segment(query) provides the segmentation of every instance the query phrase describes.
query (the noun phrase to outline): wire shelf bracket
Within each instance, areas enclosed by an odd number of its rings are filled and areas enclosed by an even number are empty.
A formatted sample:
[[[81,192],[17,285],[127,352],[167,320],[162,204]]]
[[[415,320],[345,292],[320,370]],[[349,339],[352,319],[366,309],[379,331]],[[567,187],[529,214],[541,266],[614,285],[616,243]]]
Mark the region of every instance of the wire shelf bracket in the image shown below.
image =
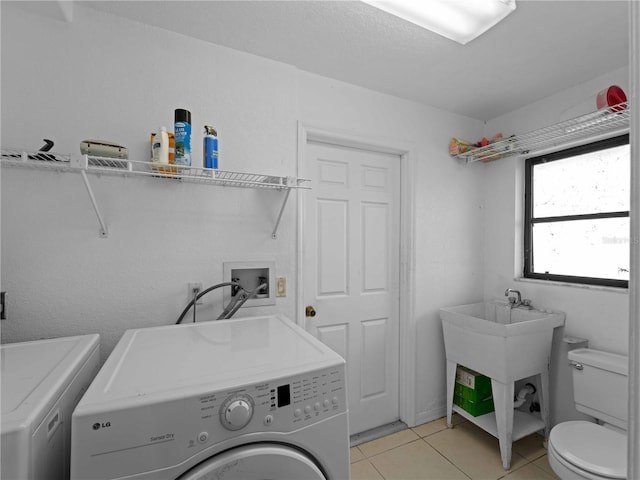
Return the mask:
[[[105,222],[101,214],[94,195],[91,185],[89,181],[85,170],[80,170],[80,173],[89,196],[90,201],[92,205],[99,224],[100,224],[100,230],[99,234],[100,238],[108,238],[109,233]]]
[[[272,232],[272,238],[275,239],[277,238],[277,232],[283,213],[290,194],[291,190],[287,189],[284,195],[284,198],[275,223],[274,228]]]

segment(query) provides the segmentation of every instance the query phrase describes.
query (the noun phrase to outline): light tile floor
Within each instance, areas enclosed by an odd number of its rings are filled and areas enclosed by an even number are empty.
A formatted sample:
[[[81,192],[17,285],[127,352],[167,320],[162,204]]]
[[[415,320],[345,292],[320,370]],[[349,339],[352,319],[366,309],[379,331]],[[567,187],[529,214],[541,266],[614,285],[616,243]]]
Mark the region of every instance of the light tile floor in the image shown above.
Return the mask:
[[[425,480],[470,479],[495,480],[499,479],[512,480],[534,479],[547,480],[558,479],[549,466],[546,451],[542,445],[543,437],[535,434],[515,442],[512,446],[511,470],[504,470],[502,466],[498,440],[478,427],[454,413],[453,421],[454,429],[447,428],[445,418],[401,431],[351,448],[351,480],[405,480],[416,479]]]

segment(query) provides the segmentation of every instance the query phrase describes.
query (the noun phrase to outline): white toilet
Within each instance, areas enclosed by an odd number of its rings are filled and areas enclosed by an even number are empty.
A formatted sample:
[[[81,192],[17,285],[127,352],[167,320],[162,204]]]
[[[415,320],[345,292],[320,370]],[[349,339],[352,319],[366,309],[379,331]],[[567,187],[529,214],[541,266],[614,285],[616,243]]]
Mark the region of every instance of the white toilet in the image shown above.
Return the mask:
[[[569,361],[573,368],[574,398],[577,410],[598,419],[598,423],[586,421],[569,421],[558,424],[550,432],[548,443],[548,458],[550,466],[562,480],[579,479],[601,480],[606,479],[626,479],[627,460],[628,374],[628,357],[586,348],[579,348],[568,353]]]

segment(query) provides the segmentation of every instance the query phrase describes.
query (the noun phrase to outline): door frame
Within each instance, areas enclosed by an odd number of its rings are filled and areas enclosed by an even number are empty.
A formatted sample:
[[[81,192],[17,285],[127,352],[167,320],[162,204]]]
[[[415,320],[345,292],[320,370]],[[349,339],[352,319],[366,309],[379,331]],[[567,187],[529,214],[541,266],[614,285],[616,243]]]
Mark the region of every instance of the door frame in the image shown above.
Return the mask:
[[[399,408],[400,420],[411,426],[416,426],[416,350],[417,324],[414,313],[415,271],[415,230],[414,215],[415,207],[414,184],[414,146],[406,142],[365,136],[307,125],[298,120],[297,171],[298,178],[306,178],[306,146],[309,141],[382,153],[397,155],[400,160],[400,211],[399,306]],[[306,329],[304,297],[304,281],[303,258],[305,207],[305,190],[297,189],[297,207],[296,272],[298,283],[296,299],[296,323]]]

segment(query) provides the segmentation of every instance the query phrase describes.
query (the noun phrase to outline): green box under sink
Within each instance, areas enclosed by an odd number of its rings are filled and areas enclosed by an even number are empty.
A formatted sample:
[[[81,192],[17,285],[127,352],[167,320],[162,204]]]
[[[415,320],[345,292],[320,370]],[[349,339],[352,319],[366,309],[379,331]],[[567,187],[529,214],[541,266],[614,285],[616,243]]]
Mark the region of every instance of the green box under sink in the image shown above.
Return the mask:
[[[472,370],[458,365],[456,372],[456,380],[454,388],[454,403],[462,408],[473,416],[483,415],[494,411],[494,407],[492,395],[491,379]]]

